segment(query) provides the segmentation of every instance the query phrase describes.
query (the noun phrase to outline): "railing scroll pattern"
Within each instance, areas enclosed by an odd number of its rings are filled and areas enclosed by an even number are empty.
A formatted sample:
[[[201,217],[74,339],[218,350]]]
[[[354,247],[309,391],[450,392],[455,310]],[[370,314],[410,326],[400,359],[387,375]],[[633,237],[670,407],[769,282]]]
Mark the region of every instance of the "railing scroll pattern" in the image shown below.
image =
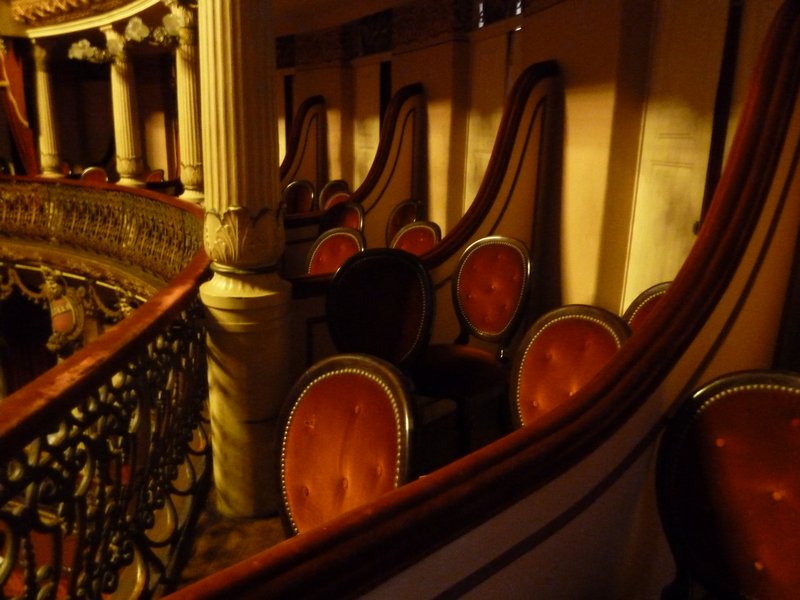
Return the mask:
[[[184,548],[210,485],[210,443],[205,408],[207,381],[202,308],[195,294],[209,261],[196,245],[196,255],[172,281],[122,321],[23,388],[0,401],[0,596],[19,598],[150,598],[170,589],[185,558]],[[158,232],[184,228],[186,215],[172,205],[162,215],[173,222],[148,229]],[[146,223],[129,207],[117,205],[113,218],[122,223]],[[48,211],[36,210],[37,184],[24,195],[11,194],[14,203],[33,202],[32,212],[41,217]],[[138,241],[147,271],[154,242],[144,236]],[[162,209],[145,196],[139,204],[156,216]],[[58,237],[63,231],[42,231],[43,235]],[[0,219],[3,234],[8,236],[7,220]],[[4,206],[9,206],[9,196],[1,194]]]

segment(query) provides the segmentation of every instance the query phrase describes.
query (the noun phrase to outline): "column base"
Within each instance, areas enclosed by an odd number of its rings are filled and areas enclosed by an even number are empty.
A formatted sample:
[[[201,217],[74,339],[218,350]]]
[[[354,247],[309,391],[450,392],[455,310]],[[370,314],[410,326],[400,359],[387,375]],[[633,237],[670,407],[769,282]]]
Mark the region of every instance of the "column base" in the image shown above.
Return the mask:
[[[214,474],[219,513],[233,517],[260,517],[276,514],[280,501],[280,493],[277,483],[276,426],[278,413],[291,385],[289,370],[285,367],[289,338],[288,311],[291,297],[289,284],[275,274],[257,275],[217,274],[200,288],[200,297],[206,308],[209,393]]]

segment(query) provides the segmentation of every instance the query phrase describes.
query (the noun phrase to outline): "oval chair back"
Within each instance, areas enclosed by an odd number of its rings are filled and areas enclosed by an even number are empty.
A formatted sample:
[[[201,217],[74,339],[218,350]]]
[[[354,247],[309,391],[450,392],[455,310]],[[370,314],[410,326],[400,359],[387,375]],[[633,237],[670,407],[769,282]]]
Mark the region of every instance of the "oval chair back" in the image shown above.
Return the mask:
[[[466,343],[470,335],[489,342],[503,343],[510,338],[524,311],[529,290],[530,260],[527,247],[518,240],[503,236],[489,236],[473,242],[465,251],[459,260],[452,282],[452,298],[461,327],[459,342]]]
[[[516,351],[511,374],[510,399],[512,416],[517,427],[528,424],[547,412],[564,403],[594,376],[615,355],[629,335],[629,328],[618,315],[598,307],[576,304],[562,307],[546,313],[530,326]]]
[[[331,180],[324,184],[319,193],[319,207],[324,209],[330,206],[329,202],[332,197],[341,194],[347,194],[344,197],[345,201],[350,195],[350,189],[349,185],[345,180],[339,179]]]
[[[660,300],[666,292],[671,282],[662,282],[646,289],[635,298],[626,309],[622,316],[623,320],[628,324],[632,331],[637,331],[647,319]]]
[[[722,375],[700,388],[683,401],[663,432],[659,447],[656,471],[656,491],[661,522],[677,566],[677,577],[665,590],[662,598],[689,598],[688,591],[700,584],[710,598],[800,598],[800,478],[797,471],[800,458],[800,374],[761,370],[750,370]]]
[[[307,180],[295,180],[286,185],[283,190],[282,199],[286,208],[286,214],[292,214],[310,212],[316,208],[314,184]]]
[[[108,175],[105,169],[99,166],[90,166],[83,170],[80,176],[80,180],[90,182],[99,182],[103,183],[108,182]]]
[[[343,513],[362,506],[408,481],[413,427],[410,407],[408,383],[396,367],[380,359],[364,355],[334,355],[311,366],[299,379],[288,396],[279,419],[279,483],[282,496],[282,518],[288,534],[296,534],[321,525]]]
[[[310,275],[329,274],[335,273],[346,260],[355,254],[364,250],[365,242],[363,235],[359,231],[345,227],[341,227],[329,230],[319,235],[310,248],[306,261],[306,273]]]
[[[420,217],[420,210],[419,203],[410,199],[398,203],[391,211],[387,220],[385,236],[387,246],[391,247],[391,243],[395,236],[404,226],[414,222]]]
[[[430,339],[434,311],[434,291],[430,274],[417,257],[400,250],[379,248],[366,250],[348,259],[337,272],[328,289],[326,303],[327,321],[333,342],[339,352],[352,352],[372,354],[402,367],[412,363]]]
[[[329,207],[322,215],[319,222],[319,233],[338,227],[347,227],[362,232],[364,220],[364,213],[362,204],[346,201]]]
[[[441,230],[437,223],[429,221],[416,221],[405,225],[400,229],[391,241],[390,246],[392,248],[403,250],[417,256],[421,256],[433,248],[441,239]]]

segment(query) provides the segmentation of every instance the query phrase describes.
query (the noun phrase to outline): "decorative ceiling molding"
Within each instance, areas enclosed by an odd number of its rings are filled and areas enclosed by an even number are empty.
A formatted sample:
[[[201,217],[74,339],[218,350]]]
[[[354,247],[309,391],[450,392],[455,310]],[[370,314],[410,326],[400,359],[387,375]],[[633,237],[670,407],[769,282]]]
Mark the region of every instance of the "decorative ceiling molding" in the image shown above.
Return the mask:
[[[14,19],[28,26],[27,35],[32,38],[41,38],[74,33],[97,28],[135,16],[152,7],[161,4],[161,0],[11,0],[11,11]]]

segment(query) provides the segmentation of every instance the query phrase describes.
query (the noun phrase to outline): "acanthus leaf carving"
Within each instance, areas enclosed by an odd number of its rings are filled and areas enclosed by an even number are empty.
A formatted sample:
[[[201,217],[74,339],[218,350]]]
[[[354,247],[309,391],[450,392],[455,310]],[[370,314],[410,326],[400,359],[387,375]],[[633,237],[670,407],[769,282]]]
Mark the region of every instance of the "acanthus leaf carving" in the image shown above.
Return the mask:
[[[206,213],[204,229],[205,249],[211,259],[219,265],[246,270],[275,265],[281,256],[285,243],[285,234],[283,226],[283,208],[274,209],[270,207],[265,207],[252,217],[247,207],[237,205],[226,208],[221,214],[210,208]]]

